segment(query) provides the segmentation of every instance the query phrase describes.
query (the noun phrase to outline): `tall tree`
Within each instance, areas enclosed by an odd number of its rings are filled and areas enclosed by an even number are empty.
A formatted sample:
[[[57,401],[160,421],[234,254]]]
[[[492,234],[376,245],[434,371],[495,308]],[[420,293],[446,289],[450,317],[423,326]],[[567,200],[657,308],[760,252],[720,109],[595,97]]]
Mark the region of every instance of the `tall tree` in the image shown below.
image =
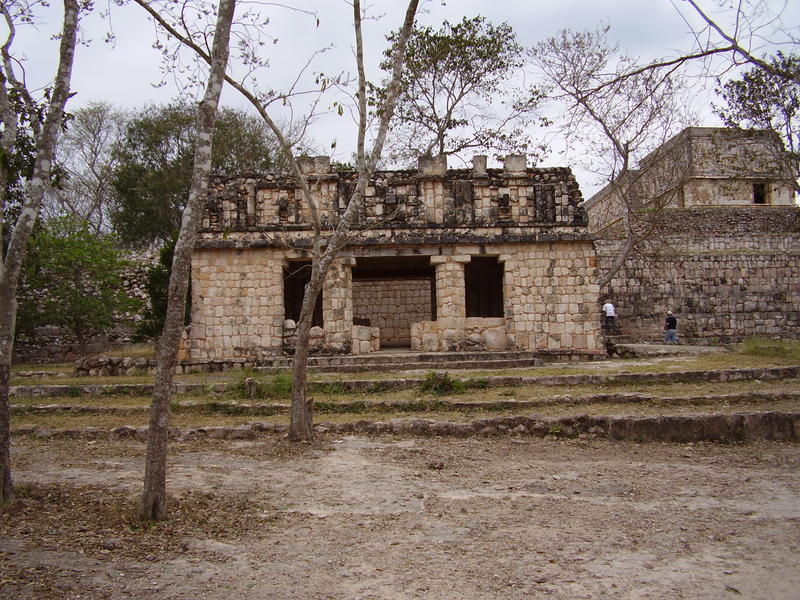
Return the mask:
[[[297,328],[297,340],[293,362],[293,393],[288,438],[294,442],[313,439],[312,416],[312,401],[308,399],[306,386],[310,335],[314,308],[326,275],[339,252],[348,242],[353,225],[363,203],[369,181],[382,154],[400,90],[400,80],[404,67],[407,41],[413,27],[419,0],[409,0],[403,24],[397,39],[392,57],[391,77],[381,104],[377,109],[379,117],[371,150],[366,148],[369,118],[361,23],[364,16],[359,0],[352,2],[356,48],[356,66],[358,74],[357,105],[358,125],[356,158],[357,180],[346,209],[332,229],[323,228],[316,198],[294,155],[294,144],[270,115],[268,105],[278,99],[287,99],[274,93],[264,94],[227,75],[226,80],[252,104],[276,136],[309,208],[313,238],[310,251],[312,261],[310,279],[306,287]],[[152,15],[168,34],[190,48],[205,61],[211,61],[208,52],[151,8],[145,0],[134,0]],[[328,82],[323,82],[323,90]]]
[[[170,397],[180,340],[191,266],[191,256],[202,219],[212,164],[214,129],[220,95],[224,84],[229,52],[231,30],[235,9],[235,0],[220,0],[217,10],[209,70],[204,96],[197,109],[196,118],[196,136],[191,184],[174,251],[164,329],[160,339],[157,356],[158,360],[150,414],[145,472],[139,515],[141,519],[163,519],[166,513],[166,467]]]
[[[111,215],[115,230],[126,244],[142,246],[154,243],[168,243],[174,239],[180,226],[182,212],[188,199],[196,142],[195,108],[184,102],[161,106],[150,106],[131,116],[114,154],[115,164],[111,180],[117,199]],[[285,161],[272,133],[265,127],[261,119],[240,109],[221,108],[216,126],[217,137],[212,156],[212,171],[228,174],[285,170]]]
[[[3,168],[4,188],[1,192],[3,196],[4,203],[2,215],[2,228],[3,252],[7,249],[11,232],[26,198],[27,182],[31,180],[36,154],[36,144],[33,132],[30,126],[31,120],[27,115],[29,108],[16,94],[11,93],[9,99],[13,106],[12,112],[18,116],[18,125],[13,140],[10,131],[6,141],[10,143],[10,154],[3,154]],[[32,108],[37,111],[35,122],[39,122],[43,117],[46,107],[43,101],[35,102]],[[52,173],[55,179],[57,173]]]
[[[70,95],[70,86],[81,7],[76,0],[64,0],[63,22],[60,37],[57,69],[45,114],[41,116],[35,99],[24,78],[19,73],[21,57],[14,55],[13,44],[18,24],[32,22],[40,5],[33,2],[5,2],[0,5],[0,11],[8,31],[0,51],[2,62],[0,69],[0,119],[4,128],[0,137],[0,216],[4,217],[6,205],[6,184],[9,180],[8,159],[15,151],[15,143],[22,115],[11,98],[15,95],[26,107],[25,118],[30,119],[29,125],[34,136],[36,155],[25,198],[7,245],[0,243],[3,253],[0,269],[0,503],[13,500],[13,489],[10,456],[10,429],[8,395],[11,359],[13,348],[17,307],[16,296],[21,268],[29,239],[41,207],[44,195],[50,181],[56,137],[63,120],[65,106]]]
[[[129,265],[121,256],[113,241],[107,235],[97,234],[89,224],[66,217],[49,220],[31,239],[18,298],[20,305],[18,327],[29,332],[40,325],[57,325],[68,329],[84,348],[89,337],[109,330],[131,313],[139,308],[140,302],[128,295],[123,285],[123,273]]]
[[[530,135],[530,127],[539,98],[532,93],[523,97],[515,94],[514,78],[523,64],[523,51],[511,26],[505,22],[495,26],[480,15],[454,24],[445,21],[439,29],[428,27],[415,27],[407,43],[406,66],[401,75],[401,89],[396,108],[397,118],[387,141],[390,159],[415,160],[419,155],[457,154],[468,150],[501,153],[534,153]],[[385,53],[386,59],[380,66],[390,74],[393,66],[392,57],[400,35],[396,31],[387,37],[392,45]],[[372,88],[379,101],[385,99],[386,88]]]
[[[788,168],[793,170],[796,179],[800,174],[800,55],[787,55],[779,52],[768,60],[773,70],[766,70],[757,66],[745,71],[740,78],[727,81],[716,92],[726,101],[726,106],[714,108],[727,126],[757,128],[770,130],[780,137],[788,153],[784,157]],[[779,73],[787,73],[794,74],[794,79],[788,79]]]
[[[116,160],[113,152],[119,143],[126,118],[125,114],[107,103],[91,103],[69,115],[56,147],[56,161],[62,171],[57,183],[47,195],[42,211],[45,219],[65,216],[86,223],[97,233],[108,233],[111,229],[110,212],[114,205],[113,173]]]
[[[631,253],[647,243],[658,222],[658,210],[670,202],[670,196],[649,197],[635,165],[636,161],[657,148],[691,121],[691,115],[684,110],[681,81],[669,70],[640,70],[634,75],[638,67],[634,59],[619,52],[619,48],[608,41],[609,27],[583,32],[563,31],[531,49],[531,59],[541,70],[550,85],[550,96],[564,107],[560,124],[566,139],[583,144],[583,153],[610,187],[610,191],[622,205],[621,215],[626,238],[609,270],[600,276],[600,289],[606,288]],[[681,180],[680,165],[676,165],[674,172],[662,174],[674,182]],[[639,211],[645,206],[649,207],[647,212]]]

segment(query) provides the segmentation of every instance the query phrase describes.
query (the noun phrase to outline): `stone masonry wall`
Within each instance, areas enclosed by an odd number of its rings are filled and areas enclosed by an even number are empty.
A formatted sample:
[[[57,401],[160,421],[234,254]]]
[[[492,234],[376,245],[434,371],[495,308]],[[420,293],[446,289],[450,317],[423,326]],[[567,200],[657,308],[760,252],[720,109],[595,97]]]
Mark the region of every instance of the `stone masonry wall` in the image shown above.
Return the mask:
[[[600,344],[597,266],[594,250],[590,242],[554,243],[532,246],[518,245],[515,252],[505,255],[505,273],[504,294],[506,305],[506,319],[513,322],[515,345],[520,348],[535,350],[558,350],[562,349],[595,350]]]
[[[660,337],[666,310],[672,310],[679,319],[679,335],[686,340],[713,340],[734,341],[753,335],[800,338],[800,210],[789,207],[767,207],[707,208],[670,211],[655,253],[631,257],[613,280],[608,293],[617,307],[622,333],[645,339]],[[608,267],[620,242],[616,240],[597,240],[596,244],[601,270]]]
[[[600,345],[599,288],[596,282],[596,258],[591,242],[553,242],[540,244],[500,244],[485,248],[487,254],[496,256],[504,265],[503,293],[505,340],[498,339],[498,320],[494,318],[467,318],[465,312],[464,265],[470,261],[475,248],[461,244],[450,249],[454,254],[433,256],[431,262],[436,265],[437,321],[421,323],[412,330],[412,348],[428,351],[455,351],[482,345],[487,349],[516,348],[526,350],[596,352]]]
[[[354,318],[368,319],[371,326],[380,328],[380,341],[383,346],[394,344],[401,345],[410,345],[411,323],[431,320],[431,283],[429,278],[414,279],[358,280],[353,281],[353,312]]]
[[[487,227],[499,224],[528,226],[535,225],[578,227],[585,225],[585,215],[580,206],[582,195],[574,176],[568,168],[526,168],[524,157],[520,166],[507,159],[505,169],[446,169],[446,162],[431,170],[378,171],[367,188],[363,205],[356,219],[358,225],[372,228],[395,227],[425,228],[431,225],[449,227]],[[212,177],[203,224],[202,240],[217,239],[222,234],[232,240],[255,230],[282,232],[299,231],[309,226],[309,212],[293,178],[274,175],[248,177]],[[334,224],[345,209],[356,184],[356,174],[352,172],[335,173],[324,170],[308,174],[310,185],[319,205],[322,224]]]
[[[196,249],[194,253],[192,267],[192,291],[193,297],[189,357],[193,359],[243,357],[259,357],[276,353],[281,347],[284,316],[283,301],[283,252],[271,249],[209,250]]]
[[[683,189],[683,206],[687,207],[715,205],[719,206],[752,204],[754,193],[752,179],[696,179],[687,182]],[[794,191],[789,187],[778,182],[771,182],[766,185],[766,205],[791,205],[794,197]]]
[[[599,350],[599,325],[594,251],[588,229],[579,186],[569,168],[529,168],[523,156],[507,156],[502,169],[487,169],[486,157],[475,157],[472,169],[447,169],[446,156],[420,158],[419,169],[375,172],[354,223],[356,231],[327,274],[322,297],[323,326],[314,330],[320,353],[370,352],[377,344],[410,343],[411,323],[432,323],[427,341],[441,351],[457,351],[475,347],[568,350],[591,353]],[[269,175],[212,178],[202,227],[192,264],[200,282],[195,287],[195,316],[188,339],[192,359],[267,357],[282,350],[284,321],[282,269],[286,260],[307,259],[311,238],[308,214],[293,177]],[[326,157],[316,157],[301,164],[319,206],[324,231],[337,223],[351,197],[357,181],[355,172],[333,172]],[[407,285],[402,292],[385,282],[366,288],[351,276],[359,258],[385,259],[385,264],[401,265],[406,255],[419,265],[426,256],[436,273],[428,285],[435,285],[436,321],[431,320],[431,289]],[[506,266],[503,284],[496,280],[486,285],[503,286],[504,314],[498,317],[498,290],[470,290],[472,299],[476,293],[491,294],[493,305],[479,310],[493,316],[466,318],[465,267],[476,256],[494,257]],[[372,327],[363,327],[357,318],[369,318]],[[415,277],[413,269],[402,277]]]

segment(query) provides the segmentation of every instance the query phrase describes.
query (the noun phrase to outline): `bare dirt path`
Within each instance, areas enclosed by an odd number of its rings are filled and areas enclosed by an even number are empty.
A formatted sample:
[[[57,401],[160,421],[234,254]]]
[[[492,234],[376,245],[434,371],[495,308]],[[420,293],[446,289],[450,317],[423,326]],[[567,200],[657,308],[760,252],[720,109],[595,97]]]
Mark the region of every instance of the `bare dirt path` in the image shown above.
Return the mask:
[[[74,504],[44,526],[33,510],[59,509],[46,499],[21,501],[22,508],[0,513],[0,598],[207,600],[260,599],[577,599],[782,599],[797,598],[800,587],[800,445],[773,442],[726,446],[611,443],[603,440],[467,439],[328,437],[312,446],[290,447],[272,437],[249,441],[175,444],[170,461],[169,489],[178,497],[201,490],[206,495],[191,526],[165,526],[142,532],[110,527],[91,537],[106,517],[92,520],[91,510],[105,511],[104,505],[88,503],[95,494],[134,499],[141,484],[143,446],[136,442],[62,442],[45,445],[32,438],[15,438],[16,479],[22,490],[59,482],[74,492]],[[147,540],[163,534],[162,546]]]

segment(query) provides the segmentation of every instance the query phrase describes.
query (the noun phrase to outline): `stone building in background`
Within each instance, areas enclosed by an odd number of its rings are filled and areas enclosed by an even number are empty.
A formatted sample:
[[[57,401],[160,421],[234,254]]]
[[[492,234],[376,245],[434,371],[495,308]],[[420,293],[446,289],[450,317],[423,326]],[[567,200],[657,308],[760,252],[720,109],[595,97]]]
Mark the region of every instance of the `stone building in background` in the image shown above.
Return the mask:
[[[631,255],[603,294],[615,300],[623,333],[637,339],[659,338],[667,309],[678,315],[680,334],[685,341],[735,341],[754,334],[775,337],[800,337],[800,218],[795,201],[795,171],[775,133],[764,131],[691,127],[683,131],[645,158],[621,183],[627,200],[638,213],[638,226],[649,232],[641,250]],[[606,271],[621,248],[625,234],[621,223],[624,207],[617,186],[608,185],[585,203],[591,231],[599,238],[595,241],[600,271]]]
[[[688,127],[640,161],[638,170],[630,170],[621,184],[627,201],[636,209],[685,208],[717,206],[793,206],[795,202],[795,189],[794,170],[779,138],[771,131],[702,127]],[[625,209],[619,186],[609,184],[589,199],[585,204],[591,232],[599,232],[618,223]]]
[[[312,344],[319,352],[360,354],[394,346],[429,352],[517,349],[557,354],[596,354],[601,347],[595,250],[587,224],[578,183],[568,168],[528,168],[523,157],[507,157],[503,169],[486,169],[486,157],[475,157],[472,169],[447,169],[446,157],[421,158],[418,170],[375,172],[349,245],[341,251],[327,278],[314,317]],[[267,359],[292,351],[294,329],[309,272],[308,249],[311,237],[307,208],[292,176],[213,177],[201,234],[194,253],[192,268],[192,317],[186,344],[187,360]],[[344,210],[355,184],[355,172],[333,172],[326,156],[301,161],[325,223],[334,224]]]

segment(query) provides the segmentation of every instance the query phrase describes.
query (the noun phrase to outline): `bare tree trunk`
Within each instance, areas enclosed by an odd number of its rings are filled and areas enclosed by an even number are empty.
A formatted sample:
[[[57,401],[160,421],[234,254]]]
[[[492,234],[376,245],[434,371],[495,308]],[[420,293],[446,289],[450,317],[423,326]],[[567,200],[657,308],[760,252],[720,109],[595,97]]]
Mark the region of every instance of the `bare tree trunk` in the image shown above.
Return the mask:
[[[211,157],[214,127],[219,99],[223,86],[229,51],[230,33],[235,7],[235,0],[220,0],[213,45],[211,67],[204,97],[197,110],[197,137],[193,171],[190,191],[174,253],[168,296],[168,304],[164,327],[158,348],[158,363],[151,406],[144,482],[139,514],[140,519],[163,519],[166,513],[166,465],[168,438],[169,406],[173,377],[182,330],[193,248],[202,220],[203,208],[207,197],[208,179],[211,168]]]
[[[630,209],[626,206],[624,210],[622,218],[625,226],[626,238],[607,271],[602,275],[598,283],[601,292],[609,286],[614,277],[622,268],[636,245],[636,236],[631,221]]]
[[[10,459],[10,427],[8,391],[15,330],[16,306],[16,295],[22,263],[30,236],[41,207],[45,191],[50,182],[52,160],[57,134],[63,120],[64,108],[68,99],[77,35],[80,8],[76,0],[64,0],[63,28],[60,42],[58,67],[52,93],[44,122],[36,136],[37,153],[27,196],[14,228],[0,272],[0,503],[10,502],[13,498],[13,490]],[[13,35],[3,47],[3,72],[0,80],[3,90],[0,94],[0,109],[5,127],[16,127],[16,114],[14,124],[6,122],[10,115],[6,85],[10,84],[24,101],[33,102],[29,92],[24,86],[24,82],[15,77],[9,51]],[[8,11],[3,7],[3,15],[13,34],[13,27]],[[5,208],[5,198],[0,199],[0,216]],[[13,150],[13,145],[2,148],[7,153]]]
[[[361,28],[362,16],[360,0],[353,0],[353,15],[356,38],[356,57],[359,84],[358,97],[359,122],[357,156],[358,177],[355,189],[346,208],[333,233],[322,248],[321,233],[315,210],[311,214],[315,220],[311,278],[306,288],[297,331],[297,338],[293,363],[293,387],[288,440],[303,441],[313,439],[312,410],[314,401],[307,398],[306,388],[311,322],[316,301],[322,288],[324,279],[336,255],[346,243],[363,200],[368,182],[382,153],[383,147],[400,89],[400,76],[405,64],[405,50],[413,25],[419,1],[410,0],[392,59],[393,65],[392,74],[373,147],[368,156],[365,150],[365,142],[367,123],[366,85]],[[309,197],[308,186],[304,185],[308,201],[313,207],[313,199]],[[295,168],[295,173],[301,177],[299,168]]]
[[[331,237],[325,242],[323,251],[322,230],[316,201],[293,153],[293,148],[266,110],[266,106],[258,96],[228,75],[225,79],[252,104],[276,136],[300,187],[310,212],[313,231],[312,278],[306,289],[298,325],[297,341],[293,363],[293,397],[288,438],[295,441],[312,439],[312,402],[306,399],[307,365],[311,324],[315,302],[322,288],[325,275],[338,250],[345,244],[363,198],[368,181],[381,155],[389,125],[400,89],[400,76],[405,63],[405,50],[420,0],[409,0],[404,22],[394,53],[392,75],[383,109],[380,114],[378,130],[372,150],[368,157],[365,151],[365,138],[368,115],[366,101],[366,80],[363,63],[363,47],[361,37],[361,0],[353,0],[354,23],[357,41],[357,65],[359,73],[359,84],[358,181],[347,208]],[[133,0],[152,16],[171,35],[195,52],[205,61],[210,62],[210,58],[203,48],[170,24],[143,0]]]
[[[292,402],[290,416],[290,425],[287,437],[290,441],[305,441],[313,438],[313,399],[307,397],[307,369],[309,353],[310,333],[315,303],[322,287],[321,278],[316,281],[313,273],[306,287],[297,328],[297,336],[292,366]]]
[[[0,505],[13,501],[14,493],[11,468],[10,449],[10,431],[9,388],[11,356],[13,348],[17,302],[14,294],[9,286],[1,286],[0,291],[0,308],[3,312],[0,322],[0,351],[2,355],[2,362],[0,362]]]

